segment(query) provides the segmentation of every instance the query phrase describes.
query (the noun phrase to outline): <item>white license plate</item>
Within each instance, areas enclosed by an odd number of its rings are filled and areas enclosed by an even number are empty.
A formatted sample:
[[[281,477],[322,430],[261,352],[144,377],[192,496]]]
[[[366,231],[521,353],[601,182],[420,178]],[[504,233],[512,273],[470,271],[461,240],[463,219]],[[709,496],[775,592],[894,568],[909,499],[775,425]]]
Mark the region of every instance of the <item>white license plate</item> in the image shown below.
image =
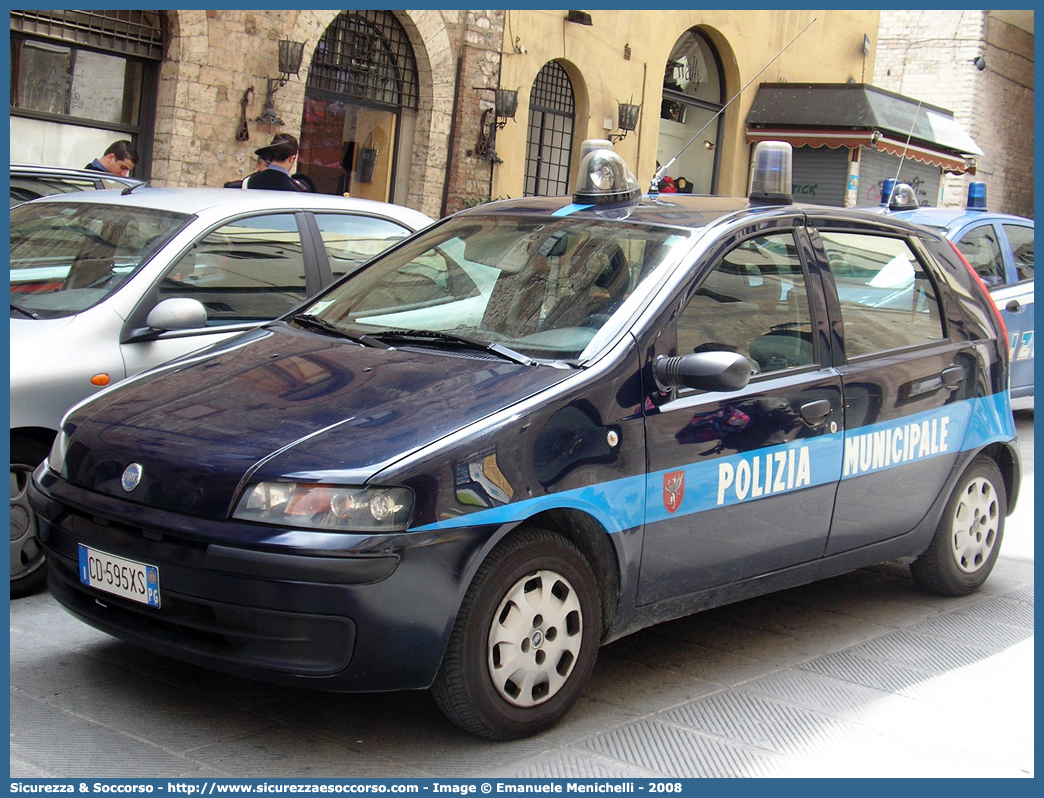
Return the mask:
[[[115,556],[80,544],[79,549],[79,578],[81,583],[99,590],[158,608],[160,604],[159,576],[157,567]]]

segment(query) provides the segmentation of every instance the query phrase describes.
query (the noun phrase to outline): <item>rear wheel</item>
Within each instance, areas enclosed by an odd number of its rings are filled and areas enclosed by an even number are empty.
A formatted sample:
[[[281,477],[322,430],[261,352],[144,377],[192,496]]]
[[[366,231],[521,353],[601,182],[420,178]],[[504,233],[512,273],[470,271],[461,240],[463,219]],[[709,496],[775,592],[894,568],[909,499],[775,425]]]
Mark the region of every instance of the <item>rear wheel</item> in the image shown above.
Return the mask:
[[[46,579],[44,556],[37,539],[37,518],[28,501],[28,486],[33,471],[47,456],[49,446],[38,440],[12,437],[10,459],[10,500],[11,546],[10,550],[11,598],[19,597],[32,592],[40,587]]]
[[[452,633],[445,657],[432,689],[437,704],[447,717],[462,729],[490,739],[505,740],[532,735],[557,723],[575,702],[594,667],[601,630],[601,606],[597,585],[590,566],[574,545],[548,530],[532,527],[516,533],[497,546],[482,565],[465,598]]]
[[[998,556],[1003,536],[1006,511],[1006,495],[1002,476],[995,463],[983,456],[973,461],[962,476],[951,495],[935,535],[927,551],[910,565],[915,581],[929,591],[948,596],[962,596],[977,590],[990,574]]]

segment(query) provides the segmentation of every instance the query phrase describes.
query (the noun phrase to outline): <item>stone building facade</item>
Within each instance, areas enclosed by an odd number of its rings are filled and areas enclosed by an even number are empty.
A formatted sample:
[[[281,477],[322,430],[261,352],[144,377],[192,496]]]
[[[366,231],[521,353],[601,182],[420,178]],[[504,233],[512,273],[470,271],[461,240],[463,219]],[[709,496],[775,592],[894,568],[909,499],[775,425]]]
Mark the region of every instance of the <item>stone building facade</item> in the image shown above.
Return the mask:
[[[338,10],[26,11],[12,11],[12,159],[82,167],[109,141],[130,136],[145,155],[135,174],[161,185],[221,185],[254,171],[254,150],[282,131],[302,140],[301,168],[326,191],[399,202],[436,217],[494,198],[570,192],[585,140],[611,138],[645,189],[662,161],[681,191],[741,195],[747,191],[751,146],[745,122],[760,83],[871,83],[951,109],[988,152],[979,165],[999,208],[1032,214],[1032,192],[1021,176],[1032,173],[1032,35],[987,12],[600,10],[589,12],[522,10],[424,10],[393,11]],[[301,67],[296,73],[279,75],[280,41],[301,45]],[[508,88],[518,110],[496,109],[495,92]],[[984,52],[988,67],[980,73],[970,61]],[[635,112],[629,127],[621,126],[623,106]]]
[[[875,85],[950,109],[986,154],[978,159],[976,176],[946,176],[941,205],[960,207],[965,204],[968,181],[986,181],[990,209],[1029,217],[1033,217],[1034,119],[1034,40],[1031,11],[1028,18],[1008,16],[1003,12],[966,10],[885,10],[881,12]]]
[[[176,185],[218,185],[250,173],[254,167],[253,149],[268,142],[273,134],[285,130],[303,137],[307,71],[320,41],[339,11],[271,11],[165,11],[169,32],[169,49],[161,74],[157,108],[153,170],[161,182]],[[394,187],[382,199],[390,199],[437,217],[453,209],[460,191],[482,194],[481,186],[488,183],[488,166],[478,161],[469,164],[452,151],[451,132],[478,115],[482,96],[460,91],[462,85],[496,86],[502,28],[499,22],[502,12],[424,10],[393,13],[409,37],[418,72],[416,116],[411,137],[397,146],[408,149]],[[276,106],[284,125],[276,126],[248,120],[249,142],[239,142],[233,137],[240,120],[243,95],[247,86],[257,87],[247,104],[246,119],[255,121],[262,113],[267,78],[275,72],[280,38],[305,43],[300,78],[292,77],[276,94]]]

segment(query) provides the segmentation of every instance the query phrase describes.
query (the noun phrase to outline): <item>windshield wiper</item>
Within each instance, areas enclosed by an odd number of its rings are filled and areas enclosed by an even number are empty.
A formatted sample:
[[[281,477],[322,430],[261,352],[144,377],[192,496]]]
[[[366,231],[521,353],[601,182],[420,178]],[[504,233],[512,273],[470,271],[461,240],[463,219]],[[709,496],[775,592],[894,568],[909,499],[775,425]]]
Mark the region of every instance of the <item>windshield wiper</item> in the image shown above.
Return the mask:
[[[292,316],[290,320],[298,323],[302,326],[337,336],[364,346],[371,346],[379,348],[390,348],[387,344],[369,335],[352,335],[341,328],[315,315],[302,313]]]
[[[21,314],[28,318],[37,319],[41,318],[36,312],[12,302],[11,305],[11,310]]]
[[[384,341],[397,341],[444,344],[452,344],[478,351],[489,352],[509,361],[528,366],[538,364],[535,360],[523,354],[497,343],[484,341],[457,334],[439,331],[419,330],[389,330],[366,336],[370,338],[378,338]]]

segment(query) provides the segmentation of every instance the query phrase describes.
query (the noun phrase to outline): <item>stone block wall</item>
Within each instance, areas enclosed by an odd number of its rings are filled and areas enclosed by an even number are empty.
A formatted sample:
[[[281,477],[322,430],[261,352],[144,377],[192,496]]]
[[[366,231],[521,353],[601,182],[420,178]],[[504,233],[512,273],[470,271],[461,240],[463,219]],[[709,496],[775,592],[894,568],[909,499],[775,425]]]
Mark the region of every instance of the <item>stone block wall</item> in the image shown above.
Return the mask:
[[[873,84],[950,110],[986,154],[977,159],[977,174],[943,177],[942,206],[964,207],[968,183],[976,179],[986,181],[990,209],[1033,217],[1033,35],[994,16],[988,11],[966,10],[882,10],[878,36],[876,65]],[[973,62],[978,55],[985,58],[986,69],[980,71]]]
[[[453,130],[449,148],[447,187],[442,212],[447,214],[490,200],[493,164],[477,151],[481,135],[488,135],[488,122],[493,116],[495,90],[500,84],[501,50],[504,34],[504,12],[499,10],[486,11],[470,10],[465,12],[459,64],[456,77],[457,101],[453,117]],[[488,110],[485,129],[482,124],[483,113]]]
[[[220,187],[226,181],[239,179],[255,170],[254,150],[270,141],[275,132],[289,132],[300,139],[307,73],[317,44],[339,12],[335,10],[294,11],[193,10],[165,12],[170,45],[160,71],[152,170],[155,185]],[[458,84],[458,61],[466,67],[467,79],[481,85],[497,85],[503,12],[424,10],[394,12],[410,38],[418,66],[419,96],[414,136],[408,143],[412,153],[405,196],[395,200],[435,217],[441,216],[449,194],[476,201],[489,196],[489,165],[467,159],[449,166],[452,128],[458,116],[465,123],[473,116],[467,110],[480,96]],[[263,113],[268,77],[277,77],[279,39],[305,42],[301,71],[275,93],[275,112],[285,123],[280,127],[254,121]],[[242,122],[244,93],[253,86],[246,108],[249,141],[235,140]],[[461,183],[447,187],[447,178]]]

